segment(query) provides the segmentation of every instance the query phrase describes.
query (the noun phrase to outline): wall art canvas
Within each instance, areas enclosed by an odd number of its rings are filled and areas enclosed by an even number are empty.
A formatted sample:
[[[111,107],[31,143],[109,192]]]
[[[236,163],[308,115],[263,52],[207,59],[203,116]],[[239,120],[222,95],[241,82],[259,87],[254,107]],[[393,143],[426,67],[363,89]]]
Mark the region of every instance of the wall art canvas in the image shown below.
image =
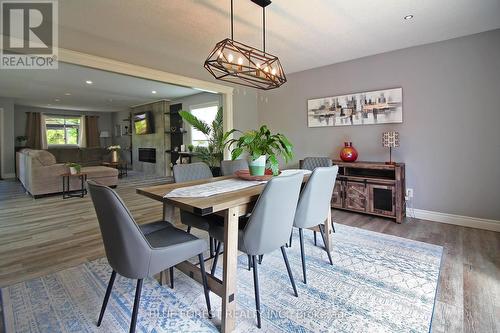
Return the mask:
[[[395,88],[383,90],[373,91],[337,96],[312,99],[308,100],[307,111],[308,123],[308,127],[324,127],[339,126],[362,125],[397,123],[402,123],[402,88]]]

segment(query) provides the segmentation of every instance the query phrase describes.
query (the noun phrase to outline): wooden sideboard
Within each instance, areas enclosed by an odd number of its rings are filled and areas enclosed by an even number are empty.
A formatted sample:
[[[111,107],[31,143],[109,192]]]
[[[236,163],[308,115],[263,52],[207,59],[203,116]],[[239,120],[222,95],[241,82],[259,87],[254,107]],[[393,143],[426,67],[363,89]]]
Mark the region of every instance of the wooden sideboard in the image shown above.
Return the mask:
[[[404,163],[388,164],[376,162],[345,162],[338,160],[334,160],[333,163],[339,166],[339,170],[334,191],[331,202],[333,207],[336,208],[386,217],[393,218],[397,223],[401,223],[406,214],[405,199],[405,167]]]
[[[394,219],[397,223],[401,223],[406,215],[405,196],[405,163],[388,164],[377,162],[344,162],[340,160],[333,160],[334,165],[339,165],[339,171],[332,197],[331,204],[334,208],[386,217]]]

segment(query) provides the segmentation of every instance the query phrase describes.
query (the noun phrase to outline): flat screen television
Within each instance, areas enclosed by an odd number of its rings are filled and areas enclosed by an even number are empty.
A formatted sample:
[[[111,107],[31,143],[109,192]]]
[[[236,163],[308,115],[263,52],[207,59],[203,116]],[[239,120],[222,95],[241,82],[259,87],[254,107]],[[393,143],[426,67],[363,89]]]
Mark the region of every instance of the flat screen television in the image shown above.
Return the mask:
[[[154,120],[153,115],[151,111],[145,111],[147,112],[136,113],[134,116],[134,124],[135,134],[137,135],[150,134],[154,133]]]

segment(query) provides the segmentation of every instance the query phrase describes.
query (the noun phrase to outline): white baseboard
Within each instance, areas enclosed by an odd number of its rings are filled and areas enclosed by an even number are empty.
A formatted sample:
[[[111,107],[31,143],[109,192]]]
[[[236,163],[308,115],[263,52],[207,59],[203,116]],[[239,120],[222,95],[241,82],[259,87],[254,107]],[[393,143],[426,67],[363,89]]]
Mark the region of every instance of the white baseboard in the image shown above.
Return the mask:
[[[450,214],[438,212],[424,210],[418,209],[413,209],[414,215],[415,218],[432,221],[443,223],[452,224],[467,227],[489,230],[493,231],[500,232],[500,221],[498,220],[485,219],[473,217]]]
[[[15,173],[8,173],[1,176],[5,179],[9,179],[16,178],[16,177]]]

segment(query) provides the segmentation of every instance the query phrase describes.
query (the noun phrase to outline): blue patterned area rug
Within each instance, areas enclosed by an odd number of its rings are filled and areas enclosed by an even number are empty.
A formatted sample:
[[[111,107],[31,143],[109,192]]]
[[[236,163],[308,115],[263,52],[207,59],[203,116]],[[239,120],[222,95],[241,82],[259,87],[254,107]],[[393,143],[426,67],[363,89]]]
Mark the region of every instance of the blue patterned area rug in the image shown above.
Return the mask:
[[[287,251],[298,288],[299,298],[294,297],[280,251],[266,255],[259,269],[263,326],[261,330],[256,328],[254,295],[252,273],[246,270],[247,256],[239,256],[237,296],[238,307],[237,332],[428,332],[430,328],[442,253],[442,247],[372,232],[339,224],[334,235],[333,266],[329,265],[326,253],[320,248],[313,245],[312,232],[306,232],[306,244],[308,283],[303,285],[298,234],[294,235],[293,247]],[[2,289],[3,313],[7,332],[128,332],[136,282],[118,276],[101,328],[95,325],[111,269],[102,259]],[[211,320],[207,319],[202,287],[177,270],[175,276],[175,290],[159,285],[155,279],[145,279],[138,323],[138,332],[216,332],[220,322],[220,298],[212,294],[211,298],[216,317]],[[222,275],[219,268],[216,274]]]

